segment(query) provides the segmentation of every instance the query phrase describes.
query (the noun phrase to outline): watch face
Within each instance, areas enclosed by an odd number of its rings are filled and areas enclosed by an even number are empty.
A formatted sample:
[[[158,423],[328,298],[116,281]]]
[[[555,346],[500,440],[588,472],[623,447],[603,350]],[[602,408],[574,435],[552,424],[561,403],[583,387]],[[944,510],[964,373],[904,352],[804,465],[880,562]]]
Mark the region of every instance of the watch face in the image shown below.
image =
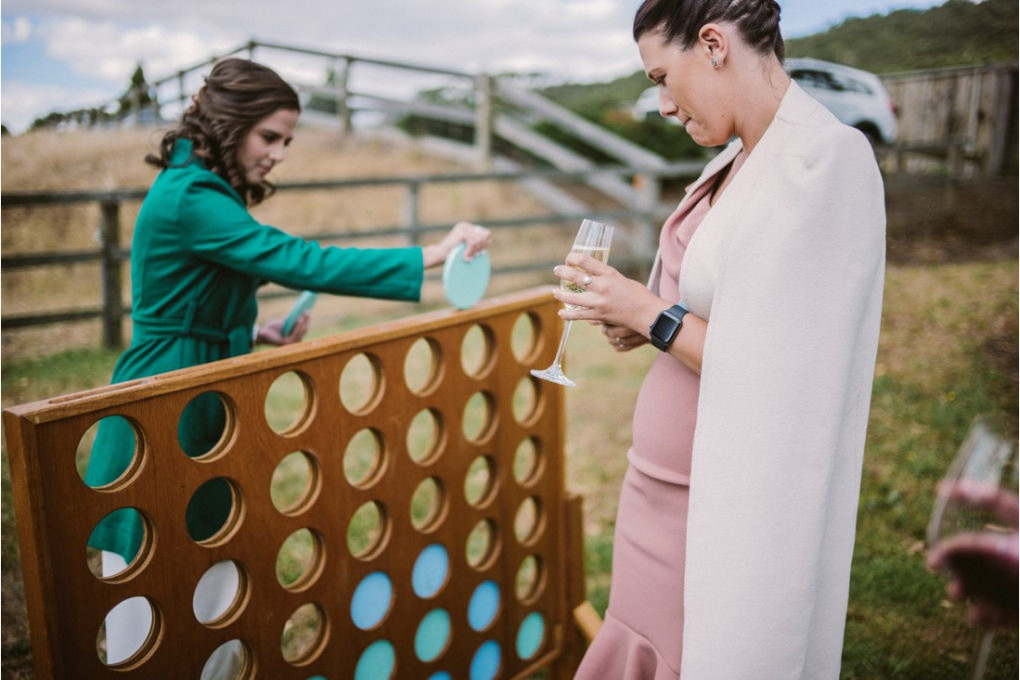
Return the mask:
[[[663,313],[658,316],[651,329],[650,334],[655,336],[660,339],[667,341],[671,339],[671,335],[678,325],[677,320]]]
[[[658,349],[665,351],[674,340],[682,324],[682,320],[686,311],[681,305],[675,305],[660,313],[649,329],[651,343]]]
[[[680,326],[680,321],[666,311],[660,314],[650,328],[650,339],[653,346],[660,350],[665,351],[674,340]]]

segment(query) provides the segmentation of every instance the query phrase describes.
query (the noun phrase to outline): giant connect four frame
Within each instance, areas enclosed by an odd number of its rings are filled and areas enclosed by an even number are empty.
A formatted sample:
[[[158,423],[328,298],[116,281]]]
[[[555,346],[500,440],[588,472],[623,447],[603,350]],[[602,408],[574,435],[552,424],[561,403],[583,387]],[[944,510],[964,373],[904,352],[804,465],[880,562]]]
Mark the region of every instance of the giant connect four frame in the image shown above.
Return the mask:
[[[444,310],[176,372],[11,408],[4,413],[35,666],[39,678],[198,678],[214,650],[227,643],[242,650],[245,678],[473,680],[530,676],[541,669],[549,677],[570,677],[586,642],[577,621],[584,604],[580,499],[565,493],[563,388],[531,378],[529,368],[550,364],[559,330],[558,305],[545,288],[492,298],[467,311]],[[84,484],[82,470],[98,421],[124,417],[137,435],[133,462],[117,481],[97,489]],[[140,552],[121,573],[105,577],[86,539],[104,515],[117,511],[139,513],[146,531]],[[184,455],[177,435],[181,412],[192,399],[218,397],[228,416],[220,442],[198,458]],[[104,621],[109,611],[127,601],[148,607],[150,626],[132,657],[107,665]],[[211,480],[229,485],[233,500],[229,517],[212,536],[191,536],[183,520],[190,498]],[[212,568],[234,573],[237,590],[221,610],[199,615],[195,603]]]

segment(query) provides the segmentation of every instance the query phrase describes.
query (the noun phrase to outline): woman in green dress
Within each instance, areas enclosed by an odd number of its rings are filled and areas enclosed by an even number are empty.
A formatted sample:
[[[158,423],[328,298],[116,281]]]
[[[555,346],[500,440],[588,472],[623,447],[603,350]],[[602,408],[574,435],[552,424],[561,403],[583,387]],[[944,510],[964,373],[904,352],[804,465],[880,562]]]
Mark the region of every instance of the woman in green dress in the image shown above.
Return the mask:
[[[423,247],[372,249],[325,247],[256,221],[247,210],[273,193],[265,176],[283,159],[301,112],[297,93],[272,70],[248,60],[233,58],[217,62],[175,129],[164,135],[157,154],[147,155],[146,161],[161,169],[141,207],[133,236],[131,263],[133,338],[114,370],[112,382],[121,382],[248,353],[256,343],[285,344],[300,340],[307,329],[306,315],[285,337],[282,319],[257,327],[256,289],[265,282],[334,294],[411,301],[419,300],[424,269],[441,264],[451,249],[463,241],[468,259],[489,246],[490,231],[476,225],[460,222],[437,243]],[[85,477],[90,486],[107,485],[121,476],[130,465],[136,446],[134,430],[122,417],[102,420]],[[119,572],[136,557],[144,534],[139,513],[125,508],[105,517],[91,535],[88,544],[103,551],[105,575]],[[203,395],[187,407],[178,424],[181,446],[190,457],[207,453],[219,439],[226,419],[223,406],[214,395]],[[190,505],[186,521],[190,535],[198,541],[211,536],[225,521],[231,505],[229,488],[206,485]],[[107,620],[108,647],[115,644],[111,629],[119,627]],[[117,651],[108,649],[108,664],[119,660]],[[127,657],[138,647],[128,644]]]

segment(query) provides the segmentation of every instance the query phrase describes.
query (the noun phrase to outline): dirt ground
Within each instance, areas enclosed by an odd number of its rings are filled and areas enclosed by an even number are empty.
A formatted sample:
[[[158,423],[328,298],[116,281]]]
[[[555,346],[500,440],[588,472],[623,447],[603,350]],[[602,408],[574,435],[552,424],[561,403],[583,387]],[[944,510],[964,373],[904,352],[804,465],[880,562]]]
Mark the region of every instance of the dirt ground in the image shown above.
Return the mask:
[[[905,175],[886,176],[888,235],[888,261],[892,264],[927,264],[984,260],[1016,259],[1018,250],[1018,182],[1016,177],[953,180]]]

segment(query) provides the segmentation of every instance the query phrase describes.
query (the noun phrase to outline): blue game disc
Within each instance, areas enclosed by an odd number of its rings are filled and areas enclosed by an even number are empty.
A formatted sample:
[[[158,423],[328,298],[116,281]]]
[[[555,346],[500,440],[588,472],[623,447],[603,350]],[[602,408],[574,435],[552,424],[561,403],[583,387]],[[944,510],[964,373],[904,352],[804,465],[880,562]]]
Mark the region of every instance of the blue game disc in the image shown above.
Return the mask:
[[[468,613],[469,624],[473,630],[481,632],[490,626],[498,614],[500,605],[500,595],[499,586],[493,581],[489,580],[484,582],[477,587],[469,600]]]
[[[414,645],[416,656],[424,662],[431,662],[438,658],[446,649],[450,640],[451,624],[450,617],[447,611],[443,609],[433,609],[423,618],[419,625],[415,636]]]
[[[494,680],[500,670],[502,665],[500,644],[494,640],[488,640],[481,645],[476,651],[471,661],[469,674],[470,680]]]
[[[388,640],[382,639],[374,642],[366,648],[360,657],[355,669],[355,680],[383,680],[392,678],[396,663],[395,649]]]
[[[383,572],[376,571],[363,578],[356,588],[351,601],[351,615],[353,623],[362,630],[367,630],[375,626],[383,620],[389,610],[392,597],[392,587],[389,577]]]
[[[429,545],[419,555],[415,562],[412,572],[412,586],[415,594],[422,598],[430,598],[437,594],[446,581],[449,570],[449,559],[446,549],[439,543]]]
[[[489,255],[487,250],[480,252],[470,261],[464,260],[463,255],[465,244],[461,243],[452,249],[446,258],[442,275],[442,281],[445,295],[450,303],[459,309],[467,309],[473,306],[483,297],[489,281],[491,268]]]
[[[537,652],[545,636],[545,620],[539,612],[532,612],[522,622],[518,630],[516,641],[516,650],[519,657],[524,660],[532,658]]]

